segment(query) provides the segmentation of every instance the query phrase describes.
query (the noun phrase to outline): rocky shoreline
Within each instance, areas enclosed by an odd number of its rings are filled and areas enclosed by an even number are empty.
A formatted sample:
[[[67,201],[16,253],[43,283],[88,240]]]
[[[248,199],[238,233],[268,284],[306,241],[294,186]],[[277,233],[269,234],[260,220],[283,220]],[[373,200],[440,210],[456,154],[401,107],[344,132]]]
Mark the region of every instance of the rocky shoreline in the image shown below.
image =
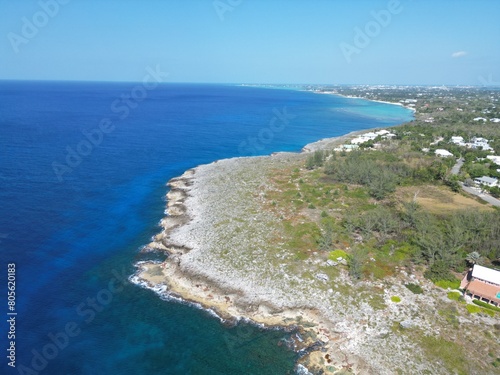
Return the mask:
[[[168,253],[166,261],[142,261],[137,264],[137,271],[131,278],[132,282],[155,291],[163,298],[185,301],[208,311],[225,322],[235,322],[242,319],[268,327],[281,327],[297,331],[302,339],[295,340],[295,349],[304,353],[297,365],[297,372],[304,374],[344,373],[365,374],[417,374],[422,373],[445,374],[446,370],[439,364],[427,361],[425,354],[412,338],[412,331],[437,336],[442,328],[436,315],[440,304],[447,303],[443,292],[424,279],[409,275],[404,270],[393,280],[359,282],[353,285],[344,267],[337,268],[335,279],[328,278],[329,266],[319,257],[298,262],[288,248],[278,218],[263,208],[266,204],[266,193],[274,189],[268,178],[276,171],[303,165],[309,152],[319,149],[333,147],[356,134],[352,133],[346,136],[319,141],[304,148],[302,153],[277,153],[270,156],[226,159],[197,167],[168,182],[167,215],[160,223],[162,230],[144,249]],[[460,323],[477,331],[485,319],[460,317]],[[418,283],[426,294],[415,295],[404,287],[404,283]],[[391,303],[391,296],[401,296],[401,303]],[[380,302],[373,298],[372,293],[379,295]]]
[[[229,171],[233,173],[244,168],[255,170],[255,164],[274,166],[278,164],[305,158],[305,153],[339,144],[363,131],[357,131],[344,136],[320,140],[304,147],[301,153],[276,153],[270,156],[224,159],[188,170],[182,176],[171,179],[167,184],[169,190],[166,196],[167,202],[167,216],[160,221],[162,231],[154,237],[152,242],[146,245],[142,251],[160,251],[169,254],[164,262],[141,261],[136,264],[137,272],[130,278],[133,283],[152,290],[165,299],[172,299],[189,303],[196,307],[204,309],[225,322],[233,322],[243,319],[269,328],[278,327],[299,332],[303,340],[295,340],[295,350],[306,354],[299,362],[302,373],[308,373],[300,363],[312,363],[315,369],[340,371],[355,368],[366,373],[367,365],[361,358],[346,354],[336,349],[332,350],[331,341],[339,340],[338,335],[332,333],[332,328],[318,309],[306,301],[301,302],[279,298],[280,291],[274,290],[273,285],[257,285],[251,274],[243,283],[240,275],[221,274],[216,262],[199,262],[202,255],[206,255],[211,249],[197,236],[200,226],[204,228],[205,238],[216,236],[212,231],[211,225],[219,216],[217,207],[203,199],[207,196],[217,192],[217,188],[212,187],[210,182]],[[254,216],[248,219],[259,220]],[[218,196],[225,196],[219,192]]]

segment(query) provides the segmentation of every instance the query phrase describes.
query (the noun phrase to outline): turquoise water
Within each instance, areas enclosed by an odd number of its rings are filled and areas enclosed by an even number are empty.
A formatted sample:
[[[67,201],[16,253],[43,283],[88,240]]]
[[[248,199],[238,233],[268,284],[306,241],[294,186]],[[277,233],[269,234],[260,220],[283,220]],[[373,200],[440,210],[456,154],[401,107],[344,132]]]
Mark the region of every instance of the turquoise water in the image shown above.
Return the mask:
[[[135,271],[133,265],[140,257],[138,251],[159,230],[158,223],[165,213],[166,181],[197,165],[228,157],[270,153],[276,151],[298,151],[306,144],[321,138],[340,135],[356,130],[394,125],[412,119],[412,113],[401,107],[297,91],[214,85],[167,84],[153,90],[125,116],[113,103],[136,87],[131,83],[21,82],[0,82],[0,245],[2,270],[10,263],[16,263],[16,369],[2,365],[1,374],[31,373],[55,375],[104,374],[292,374],[297,355],[285,345],[290,334],[281,330],[262,330],[244,323],[229,328],[207,312],[179,303],[161,300],[156,294],[128,282],[127,277]],[[104,118],[115,126],[99,138],[96,132]],[[2,348],[8,348],[6,337],[8,326],[4,322],[0,333]],[[6,294],[6,272],[0,272],[0,282]]]

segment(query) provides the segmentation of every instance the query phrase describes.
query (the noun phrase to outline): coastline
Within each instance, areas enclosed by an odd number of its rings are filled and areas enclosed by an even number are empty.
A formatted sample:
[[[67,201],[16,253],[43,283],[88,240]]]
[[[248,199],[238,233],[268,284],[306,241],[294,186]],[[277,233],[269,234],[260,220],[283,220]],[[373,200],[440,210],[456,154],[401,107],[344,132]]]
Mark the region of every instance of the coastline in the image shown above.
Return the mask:
[[[341,97],[353,99],[359,99],[374,102],[386,104],[397,105],[405,108],[412,111],[414,115],[416,112],[416,108],[410,107],[398,102],[392,102],[380,100],[373,99],[369,99],[362,97],[350,95],[345,95],[333,92],[315,91],[308,91],[319,94],[331,95],[335,95]]]
[[[312,303],[305,290],[301,299],[292,298],[285,290],[290,286],[285,283],[279,287],[271,282],[266,284],[266,278],[249,274],[246,270],[235,271],[237,267],[227,265],[218,258],[223,254],[213,230],[221,225],[232,225],[244,216],[221,218],[220,214],[229,210],[222,208],[229,201],[237,199],[239,186],[233,193],[227,190],[227,180],[236,175],[245,191],[259,191],[263,174],[281,164],[305,160],[307,153],[322,149],[329,149],[371,129],[364,129],[336,137],[322,139],[304,146],[300,153],[281,152],[266,156],[232,158],[220,160],[188,170],[181,176],[171,179],[167,184],[170,189],[167,194],[167,215],[159,222],[162,229],[142,251],[162,251],[168,255],[164,263],[142,261],[136,264],[137,272],[130,277],[131,282],[154,291],[162,298],[185,302],[207,311],[224,322],[234,323],[243,320],[269,328],[280,327],[287,330],[296,330],[299,334],[294,342],[295,351],[304,353],[295,365],[326,372],[349,370],[355,373],[374,373],[373,368],[359,355],[340,347],[352,338],[352,334],[346,334],[342,316],[329,310],[332,295],[316,296],[323,300],[320,305]],[[272,219],[259,212],[259,217],[248,215],[249,220],[263,223],[259,231],[260,246],[266,246],[266,224]],[[253,187],[246,186],[255,180],[259,183]],[[347,282],[347,275],[342,275],[343,281]]]
[[[336,349],[332,344],[342,340],[342,335],[333,333],[336,329],[324,315],[313,306],[309,306],[306,301],[297,306],[292,300],[280,301],[279,292],[268,286],[259,293],[255,293],[256,285],[243,285],[230,278],[221,278],[220,270],[207,268],[207,263],[199,268],[190,256],[194,252],[205,254],[210,250],[199,244],[194,244],[191,239],[184,236],[181,231],[187,228],[188,233],[190,224],[208,216],[196,200],[196,185],[207,186],[205,178],[217,168],[226,164],[226,169],[234,170],[238,164],[246,164],[273,159],[277,161],[288,158],[301,159],[320,145],[328,145],[339,144],[363,130],[350,133],[343,136],[325,139],[305,146],[301,153],[277,153],[270,156],[224,159],[186,171],[182,176],[171,179],[168,183],[170,189],[167,195],[167,216],[159,222],[163,230],[154,237],[153,241],[144,247],[144,251],[156,250],[169,254],[166,260],[162,263],[142,261],[136,264],[137,272],[129,278],[135,284],[152,290],[162,298],[186,302],[198,308],[204,309],[224,322],[236,322],[243,319],[269,328],[281,327],[287,330],[297,330],[305,340],[295,340],[296,351],[304,351],[309,353],[301,358],[297,364],[313,363],[315,368],[327,369],[322,362],[327,354],[329,369],[335,365],[336,370],[349,369],[357,369],[362,372],[368,368],[363,359]]]

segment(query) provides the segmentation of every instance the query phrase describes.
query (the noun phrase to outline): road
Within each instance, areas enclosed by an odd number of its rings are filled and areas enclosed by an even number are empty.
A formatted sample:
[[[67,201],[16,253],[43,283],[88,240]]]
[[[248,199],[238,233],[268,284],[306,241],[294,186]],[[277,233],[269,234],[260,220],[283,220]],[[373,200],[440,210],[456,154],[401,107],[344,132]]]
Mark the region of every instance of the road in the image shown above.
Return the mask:
[[[497,199],[488,194],[483,193],[481,189],[480,188],[464,186],[462,182],[461,184],[463,190],[471,194],[475,195],[479,197],[483,200],[493,205],[493,206],[500,207],[500,200]]]
[[[458,175],[459,172],[461,168],[464,163],[464,159],[463,158],[459,158],[461,159],[458,159],[456,164],[452,167],[451,172],[454,175]]]
[[[482,189],[474,187],[471,187],[465,186],[461,181],[460,184],[463,190],[471,194],[475,195],[479,197],[483,200],[493,205],[493,206],[500,207],[500,200],[497,199],[488,194],[482,192]],[[461,168],[464,163],[464,159],[460,158],[461,159],[458,159],[456,164],[452,167],[451,173],[457,176]]]

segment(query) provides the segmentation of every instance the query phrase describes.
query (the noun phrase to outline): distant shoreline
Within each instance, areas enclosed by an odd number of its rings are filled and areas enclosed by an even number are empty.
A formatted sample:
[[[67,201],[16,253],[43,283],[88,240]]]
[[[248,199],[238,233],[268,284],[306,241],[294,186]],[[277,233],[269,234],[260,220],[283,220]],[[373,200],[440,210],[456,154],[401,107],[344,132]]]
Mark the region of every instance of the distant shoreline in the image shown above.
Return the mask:
[[[346,98],[354,99],[358,99],[375,102],[387,104],[396,105],[403,107],[409,110],[413,111],[414,115],[416,113],[416,109],[412,107],[406,106],[404,104],[397,102],[393,102],[378,100],[361,97],[350,95],[345,95],[337,93],[331,92],[326,92],[322,91],[322,92],[318,91],[306,90],[305,91],[313,92],[313,93],[329,95],[333,95]]]

